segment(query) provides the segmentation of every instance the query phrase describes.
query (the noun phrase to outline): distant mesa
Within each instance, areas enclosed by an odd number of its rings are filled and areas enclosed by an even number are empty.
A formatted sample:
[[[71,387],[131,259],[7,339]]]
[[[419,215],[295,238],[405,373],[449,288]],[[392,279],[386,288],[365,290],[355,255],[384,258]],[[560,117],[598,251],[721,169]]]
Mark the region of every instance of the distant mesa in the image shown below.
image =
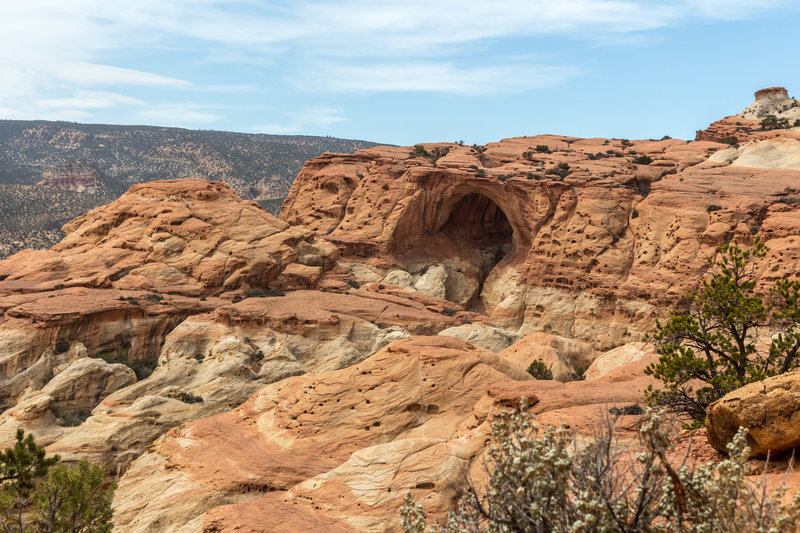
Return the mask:
[[[780,87],[769,87],[755,92],[755,101],[741,112],[738,116],[742,118],[755,119],[761,119],[769,115],[794,119],[800,119],[800,100],[790,98],[787,89]]]
[[[95,190],[100,184],[100,180],[101,174],[93,162],[84,159],[79,161],[59,163],[42,171],[42,179],[38,184],[45,186],[76,190]]]

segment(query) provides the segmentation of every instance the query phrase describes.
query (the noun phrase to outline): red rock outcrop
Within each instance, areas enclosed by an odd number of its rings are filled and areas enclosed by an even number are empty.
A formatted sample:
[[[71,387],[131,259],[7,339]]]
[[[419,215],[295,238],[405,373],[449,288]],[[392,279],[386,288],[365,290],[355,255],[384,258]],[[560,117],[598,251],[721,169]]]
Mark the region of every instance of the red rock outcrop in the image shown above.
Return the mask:
[[[38,185],[80,190],[96,188],[99,184],[100,173],[96,167],[91,162],[84,160],[79,161],[64,163],[45,169],[42,173],[42,179]]]
[[[786,168],[752,167],[707,159],[710,155],[729,146],[711,142],[582,139],[556,136],[538,136],[503,140],[478,149],[451,144],[423,145],[429,153],[447,151],[443,157],[415,157],[410,148],[378,147],[346,155],[325,154],[306,163],[284,204],[281,219],[306,226],[338,245],[345,260],[366,265],[354,274],[369,273],[369,280],[402,285],[446,297],[523,333],[542,331],[589,341],[597,348],[608,349],[639,338],[668,306],[703,274],[706,260],[721,243],[734,238],[747,244],[760,225],[769,225],[769,207],[795,193],[800,172]],[[784,258],[799,253],[796,241],[768,242],[773,251],[760,270],[769,278],[795,274],[794,263]],[[785,130],[775,130],[772,135],[793,136]]]

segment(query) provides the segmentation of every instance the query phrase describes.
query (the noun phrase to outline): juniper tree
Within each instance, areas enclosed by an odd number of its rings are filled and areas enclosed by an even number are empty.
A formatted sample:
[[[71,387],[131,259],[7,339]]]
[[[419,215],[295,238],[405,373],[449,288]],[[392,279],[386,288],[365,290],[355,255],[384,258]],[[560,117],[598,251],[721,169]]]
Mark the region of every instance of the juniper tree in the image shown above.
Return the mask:
[[[663,389],[649,388],[649,402],[692,417],[694,427],[703,425],[707,406],[728,393],[749,383],[786,372],[799,366],[798,351],[800,347],[800,287],[799,281],[779,280],[769,289],[766,301],[756,291],[755,261],[767,254],[768,248],[757,237],[751,249],[741,249],[736,242],[721,245],[715,257],[708,260],[709,271],[697,288],[688,293],[679,309],[673,311],[666,322],[656,322],[656,331],[649,340],[654,341],[660,355],[658,362],[647,367],[645,372],[663,382]]]
[[[58,464],[60,456],[47,457],[44,449],[36,444],[31,434],[26,435],[20,427],[16,435],[16,442],[13,447],[0,452],[0,530],[4,533],[24,533],[32,531],[43,533],[105,533],[111,531],[111,499],[116,485],[107,485],[105,470],[84,460],[72,469]]]

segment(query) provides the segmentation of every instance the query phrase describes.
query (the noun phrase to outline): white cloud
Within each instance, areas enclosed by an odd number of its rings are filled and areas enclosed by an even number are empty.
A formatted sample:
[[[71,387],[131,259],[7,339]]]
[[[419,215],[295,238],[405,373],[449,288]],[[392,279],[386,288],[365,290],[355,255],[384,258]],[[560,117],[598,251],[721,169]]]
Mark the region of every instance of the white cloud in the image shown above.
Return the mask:
[[[35,101],[36,105],[46,108],[98,109],[107,108],[122,105],[131,105],[135,106],[144,105],[145,102],[139,99],[116,93],[100,91],[92,91],[80,90],[75,92],[73,96],[61,98],[42,98]]]
[[[60,109],[78,115],[93,109],[127,107],[143,120],[162,112],[187,124],[208,123],[221,117],[215,112],[152,102],[150,111],[135,109],[145,104],[129,95],[134,89],[161,88],[164,94],[152,94],[146,98],[179,101],[185,90],[246,91],[248,86],[234,79],[208,86],[174,74],[175,65],[188,67],[180,72],[194,72],[197,67],[219,59],[271,73],[271,79],[322,91],[429,91],[476,95],[530,90],[559,83],[576,74],[576,70],[554,58],[527,63],[509,59],[509,50],[497,44],[509,39],[529,39],[556,35],[599,42],[630,42],[644,32],[696,20],[729,20],[759,16],[793,4],[793,0],[506,0],[480,1],[446,0],[327,0],[264,1],[244,0],[45,0],[1,0],[0,45],[0,107],[28,116]],[[279,128],[292,128],[301,123],[297,116]],[[120,95],[115,99],[100,94],[107,90]],[[153,66],[144,70],[138,68],[142,63]]]
[[[559,83],[576,74],[578,70],[571,68],[519,63],[507,65],[460,67],[445,63],[419,62],[384,65],[339,65],[320,68],[312,74],[313,80],[305,80],[302,86],[315,88],[314,81],[322,83],[325,88],[342,91],[425,91],[469,95],[479,95],[517,92],[546,87]]]
[[[198,106],[174,104],[164,104],[139,111],[135,115],[135,119],[147,124],[151,124],[186,127],[194,127],[211,124],[225,117],[204,109],[202,106]]]
[[[318,131],[338,122],[342,122],[346,120],[341,110],[333,108],[321,107],[313,107],[300,112],[294,113],[290,113],[285,123],[275,124],[266,124],[247,128],[247,130],[253,133],[286,134],[293,134],[306,133],[310,131]]]
[[[166,87],[186,87],[192,85],[187,81],[137,70],[85,62],[71,62],[51,67],[50,73],[60,80],[76,84],[92,86],[97,85],[136,85]]]

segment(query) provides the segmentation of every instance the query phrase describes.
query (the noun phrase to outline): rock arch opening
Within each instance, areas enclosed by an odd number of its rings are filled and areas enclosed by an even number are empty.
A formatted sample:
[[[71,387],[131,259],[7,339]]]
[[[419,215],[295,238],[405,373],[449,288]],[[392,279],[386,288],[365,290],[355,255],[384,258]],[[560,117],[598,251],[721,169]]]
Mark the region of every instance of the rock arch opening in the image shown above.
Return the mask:
[[[516,245],[516,236],[511,222],[496,202],[487,195],[473,190],[455,194],[433,209],[411,210],[400,222],[394,234],[395,239],[393,253],[398,265],[408,273],[405,283],[420,291],[449,300],[473,311],[484,312],[485,289],[492,285],[490,276],[497,266],[511,261]],[[387,283],[396,284],[402,282],[398,279],[390,279]]]
[[[514,234],[512,226],[505,214],[494,201],[481,193],[471,193],[458,200],[452,208],[446,221],[439,229],[437,233],[445,237],[460,250],[468,254],[478,252],[481,258],[480,265],[483,280],[494,267],[512,250]]]

